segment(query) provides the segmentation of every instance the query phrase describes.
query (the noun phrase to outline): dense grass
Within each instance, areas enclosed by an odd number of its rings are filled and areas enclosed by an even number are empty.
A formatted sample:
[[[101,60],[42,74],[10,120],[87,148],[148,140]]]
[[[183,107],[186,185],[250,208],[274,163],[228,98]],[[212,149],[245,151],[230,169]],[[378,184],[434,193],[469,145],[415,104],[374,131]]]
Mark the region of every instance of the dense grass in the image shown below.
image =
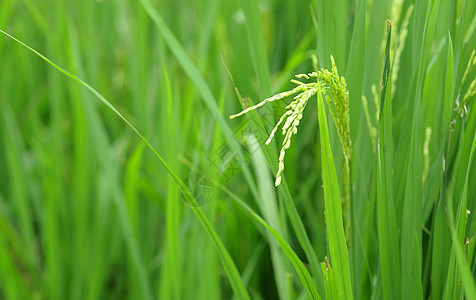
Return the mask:
[[[0,36],[0,299],[337,299],[439,299],[476,298],[475,270],[476,212],[476,127],[475,96],[476,2],[467,0],[399,1],[255,1],[251,0],[229,1],[125,1],[1,0],[0,5],[0,28],[44,55],[43,59],[6,35]],[[274,102],[233,121],[227,117],[274,94],[292,88],[288,80],[295,74],[312,72],[316,65],[330,70],[332,54],[340,74],[345,76],[350,96],[350,133],[353,151],[348,169],[336,127],[321,95],[309,103],[286,156],[281,186],[274,186],[282,137],[278,134],[268,147],[263,144],[289,101]],[[349,213],[339,200],[349,194]],[[200,194],[203,184],[207,197]]]

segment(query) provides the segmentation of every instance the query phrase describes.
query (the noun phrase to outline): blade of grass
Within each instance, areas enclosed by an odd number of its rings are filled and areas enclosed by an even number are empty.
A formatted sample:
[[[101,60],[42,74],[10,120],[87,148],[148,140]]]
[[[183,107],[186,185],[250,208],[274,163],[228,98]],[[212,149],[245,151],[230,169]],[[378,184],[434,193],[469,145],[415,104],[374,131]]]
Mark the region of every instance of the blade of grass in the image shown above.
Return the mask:
[[[443,287],[445,286],[448,263],[448,258],[450,254],[449,243],[449,235],[445,210],[446,180],[446,176],[445,161],[447,157],[447,152],[449,143],[448,139],[453,108],[454,82],[454,68],[453,45],[450,34],[448,32],[448,46],[446,67],[445,86],[442,132],[443,134],[443,143],[441,146],[443,155],[442,160],[440,165],[442,174],[441,179],[439,200],[436,206],[436,211],[433,224],[432,245],[432,296],[440,299],[443,295]]]
[[[336,273],[336,281],[339,299],[353,299],[352,286],[351,287],[349,260],[343,225],[341,200],[336,171],[331,149],[325,109],[322,94],[320,88],[320,84],[318,84],[319,88],[317,93],[318,117],[321,146],[322,176],[323,180],[325,204],[325,212],[331,262]]]
[[[403,297],[423,298],[422,275],[422,222],[421,218],[422,212],[422,202],[414,199],[422,199],[423,195],[422,173],[423,167],[422,153],[423,145],[422,134],[423,130],[422,97],[423,88],[429,56],[439,5],[439,0],[428,3],[416,3],[415,14],[414,25],[414,65],[417,65],[413,94],[414,103],[409,103],[407,126],[411,133],[408,140],[408,147],[403,148],[408,154],[408,164],[406,168],[406,179],[404,192],[401,237],[401,274],[402,278],[401,287]]]
[[[469,178],[469,174],[471,169],[471,165],[474,159],[474,155],[476,148],[476,135],[475,135],[472,142],[470,158],[468,164],[464,186],[464,193],[461,201],[457,226],[455,223],[453,211],[453,204],[449,200],[447,204],[449,225],[450,227],[453,245],[453,249],[455,253],[456,262],[460,273],[462,283],[460,286],[459,281],[454,283],[456,288],[463,288],[466,296],[468,299],[472,299],[476,297],[476,283],[472,274],[470,265],[466,259],[463,248],[461,244],[464,240],[464,232],[466,220],[466,213],[467,191]]]
[[[281,218],[279,214],[274,186],[274,181],[267,167],[266,159],[260,148],[256,149],[252,149],[259,145],[255,137],[252,134],[249,138],[249,146],[252,157],[251,158],[257,178],[259,194],[258,205],[267,223],[282,235],[283,230],[280,222]],[[283,261],[282,253],[278,252],[278,246],[275,242],[271,242],[270,244],[273,266],[280,299],[285,299],[289,297],[291,290],[286,284],[287,278],[287,267],[284,260]]]
[[[379,249],[381,269],[383,296],[386,299],[400,299],[400,271],[399,258],[400,258],[397,227],[395,215],[395,208],[393,194],[393,148],[392,125],[391,80],[390,54],[391,36],[392,25],[389,23],[387,27],[387,39],[385,53],[385,60],[382,78],[382,87],[380,99],[380,106],[377,148],[378,157],[377,166],[377,202],[378,224]]]
[[[368,154],[359,158],[358,153],[371,153],[371,149],[367,134],[365,129],[366,125],[361,115],[361,104],[362,88],[365,60],[365,42],[366,38],[365,25],[367,7],[367,1],[359,0],[355,2],[355,11],[352,31],[350,34],[350,46],[347,52],[348,57],[346,65],[345,74],[346,81],[350,92],[349,98],[350,112],[350,130],[353,147],[350,170],[350,185],[352,189],[350,200],[351,242],[350,252],[352,268],[352,275],[354,290],[356,297],[360,297],[361,284],[365,279],[364,277],[365,267],[360,258],[366,256],[368,252],[361,242],[361,236],[368,235],[364,225],[372,218],[367,215],[366,202],[369,198],[368,186],[370,179],[370,169],[373,162]],[[334,270],[336,267],[333,262]]]
[[[168,177],[168,181],[166,209],[166,229],[167,257],[163,274],[163,277],[166,277],[170,284],[166,286],[166,290],[170,290],[172,296],[167,299],[183,299],[180,283],[181,279],[180,264],[181,260],[180,251],[179,231],[180,221],[180,203],[176,200],[179,198],[178,191],[174,186],[173,178]],[[166,108],[162,113],[166,115],[160,119],[164,120],[160,127],[168,128],[167,132],[163,137],[164,145],[168,141],[173,141],[177,134],[177,129],[174,124],[173,107],[173,100],[171,82],[165,63],[162,69],[163,79],[163,84],[166,102]],[[175,143],[169,143],[170,145],[166,149],[165,156],[171,162],[171,166],[175,171],[178,165],[172,159],[177,152],[177,148]]]
[[[259,83],[260,98],[263,99],[271,93],[270,86],[268,60],[263,32],[263,30],[259,13],[258,1],[250,0],[240,0],[241,5],[246,19],[246,25],[251,47],[251,55]]]
[[[92,158],[88,151],[89,140],[90,136],[88,133],[90,123],[87,122],[86,109],[83,100],[81,87],[77,85],[70,85],[69,90],[71,94],[73,121],[75,125],[73,128],[73,137],[75,146],[73,150],[73,176],[74,180],[72,184],[73,206],[73,226],[74,234],[76,238],[73,245],[76,266],[71,279],[70,299],[75,300],[86,299],[84,286],[90,286],[85,278],[93,280],[101,277],[95,277],[102,273],[94,269],[95,276],[90,276],[91,270],[87,267],[90,259],[87,254],[91,236],[87,232],[92,228],[88,213],[92,209],[91,206],[96,204],[83,199],[90,199],[93,188],[93,184],[88,180],[89,176],[95,172],[91,168],[91,162]],[[75,28],[69,23],[69,28],[70,43],[65,44],[68,50],[69,59],[72,63],[73,70],[77,71],[81,69],[78,48],[78,41]],[[89,292],[94,291],[94,288],[89,288]],[[94,253],[99,256],[100,251]],[[98,134],[99,128],[94,131]]]
[[[366,1],[362,0],[358,0],[356,3],[356,11],[350,47],[348,55],[349,55],[345,74],[346,82],[348,82],[348,90],[351,91],[350,96],[350,119],[351,141],[357,141],[360,121],[361,110],[360,110],[364,64],[364,60],[363,60],[365,48],[365,35]]]
[[[405,298],[414,296],[419,299],[423,298],[421,282],[421,253],[417,250],[421,248],[421,225],[420,221],[421,211],[421,200],[415,202],[415,199],[422,199],[421,173],[422,169],[422,158],[421,151],[422,147],[421,130],[421,107],[419,103],[419,97],[415,99],[416,105],[411,134],[410,156],[408,163],[407,177],[405,191],[402,222],[402,235],[401,246],[402,284],[401,289]],[[415,245],[415,235],[419,244]]]
[[[472,272],[471,271],[471,264],[466,261],[464,253],[462,248],[460,244],[456,244],[456,256],[458,265],[462,279],[462,284],[465,294],[468,299],[476,298],[476,283]],[[471,167],[474,162],[474,155],[476,151],[476,135],[474,135],[471,148],[470,157],[468,161],[468,167],[467,165],[466,175],[463,192],[463,196],[460,214],[460,224],[462,223],[466,224],[467,216],[466,204],[469,200],[468,195],[468,190],[469,186],[470,178]],[[465,234],[464,230],[466,226],[464,228],[460,229],[463,234],[463,239]],[[452,229],[453,235],[453,241],[455,231]],[[451,219],[449,223],[453,223]]]

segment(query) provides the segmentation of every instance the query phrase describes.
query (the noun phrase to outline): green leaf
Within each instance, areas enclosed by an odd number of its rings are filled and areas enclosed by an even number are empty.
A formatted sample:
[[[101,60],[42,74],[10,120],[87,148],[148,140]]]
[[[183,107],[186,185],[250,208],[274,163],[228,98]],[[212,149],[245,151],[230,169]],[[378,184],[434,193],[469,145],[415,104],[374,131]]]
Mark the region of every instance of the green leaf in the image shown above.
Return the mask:
[[[436,208],[435,219],[433,224],[432,245],[432,294],[435,298],[439,298],[443,297],[443,288],[445,288],[448,271],[448,266],[450,254],[448,223],[445,210],[446,202],[446,178],[445,161],[447,158],[447,152],[449,141],[450,122],[453,110],[454,78],[454,68],[453,45],[450,34],[448,32],[448,46],[446,68],[444,105],[442,130],[443,136],[441,148],[441,155],[442,154],[440,167],[441,177],[440,193]]]
[[[317,102],[318,106],[318,117],[321,147],[322,176],[323,180],[325,203],[325,212],[331,262],[336,273],[336,283],[338,291],[338,295],[339,299],[353,299],[353,296],[350,275],[349,259],[343,224],[341,200],[336,171],[330,143],[326,114],[320,84],[318,84]]]
[[[457,224],[455,224],[453,209],[453,205],[448,196],[447,210],[448,208],[448,216],[453,245],[452,257],[453,259],[453,250],[456,263],[457,268],[458,266],[458,272],[455,272],[453,286],[447,286],[448,290],[454,290],[459,299],[459,289],[463,288],[467,299],[472,299],[476,298],[476,284],[470,265],[467,260],[462,246],[465,242],[465,236],[467,216],[467,212],[466,207],[468,199],[468,185],[471,166],[474,160],[474,155],[476,148],[476,134],[473,138],[470,155],[466,171],[466,176],[464,184],[463,194],[459,206],[457,218]],[[460,282],[460,276],[462,285]]]
[[[394,199],[393,194],[393,148],[392,125],[392,112],[391,93],[386,91],[391,91],[390,43],[392,26],[388,22],[387,31],[387,39],[385,53],[385,60],[382,78],[382,88],[380,98],[380,105],[379,122],[377,142],[377,152],[378,156],[377,163],[377,204],[379,248],[383,291],[383,297],[386,299],[400,299],[400,266],[399,262],[400,256]]]

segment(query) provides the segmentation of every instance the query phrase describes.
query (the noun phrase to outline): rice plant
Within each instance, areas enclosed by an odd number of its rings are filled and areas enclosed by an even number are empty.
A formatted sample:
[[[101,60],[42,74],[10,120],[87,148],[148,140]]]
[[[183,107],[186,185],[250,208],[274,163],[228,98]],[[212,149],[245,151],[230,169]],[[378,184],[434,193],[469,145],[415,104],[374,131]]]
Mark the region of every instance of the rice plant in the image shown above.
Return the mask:
[[[2,0],[0,10],[0,299],[461,299],[476,299],[475,271],[476,201],[476,114],[474,107],[476,92],[476,2],[467,0],[303,1],[266,0],[127,1]]]

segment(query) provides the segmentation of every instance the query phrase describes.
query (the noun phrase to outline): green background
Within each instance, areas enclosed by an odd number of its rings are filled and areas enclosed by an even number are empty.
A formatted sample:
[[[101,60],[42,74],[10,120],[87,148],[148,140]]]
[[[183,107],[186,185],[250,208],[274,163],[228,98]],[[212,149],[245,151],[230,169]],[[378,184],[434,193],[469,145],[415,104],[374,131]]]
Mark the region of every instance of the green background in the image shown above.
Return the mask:
[[[83,80],[104,96],[158,151],[177,178],[183,179],[195,196],[205,191],[207,206],[193,208],[186,203],[182,188],[150,150],[121,119],[84,87],[64,75],[6,36],[0,35],[0,299],[242,299],[310,299],[287,253],[254,213],[261,216],[294,251],[312,277],[320,297],[334,298],[319,265],[330,253],[326,228],[320,142],[316,101],[310,101],[290,149],[286,153],[282,186],[273,187],[281,140],[280,130],[269,147],[263,144],[289,99],[268,105],[246,116],[229,121],[228,116],[251,104],[293,87],[289,81],[295,74],[313,72],[313,55],[321,68],[330,68],[330,55],[334,56],[340,75],[345,76],[350,94],[350,122],[352,140],[350,229],[348,247],[353,297],[360,299],[453,299],[476,296],[474,258],[476,226],[476,168],[474,164],[476,113],[474,109],[475,69],[464,75],[476,44],[476,2],[466,0],[442,1],[332,1],[124,0],[73,1],[57,0],[1,0],[0,5],[0,27]],[[380,140],[386,142],[381,157],[376,151],[375,142],[384,62],[387,19],[392,21],[390,52],[392,71],[385,99],[389,104],[380,120]],[[330,140],[338,179],[342,190],[343,155],[337,132],[328,113]],[[377,162],[386,157],[383,172]]]

